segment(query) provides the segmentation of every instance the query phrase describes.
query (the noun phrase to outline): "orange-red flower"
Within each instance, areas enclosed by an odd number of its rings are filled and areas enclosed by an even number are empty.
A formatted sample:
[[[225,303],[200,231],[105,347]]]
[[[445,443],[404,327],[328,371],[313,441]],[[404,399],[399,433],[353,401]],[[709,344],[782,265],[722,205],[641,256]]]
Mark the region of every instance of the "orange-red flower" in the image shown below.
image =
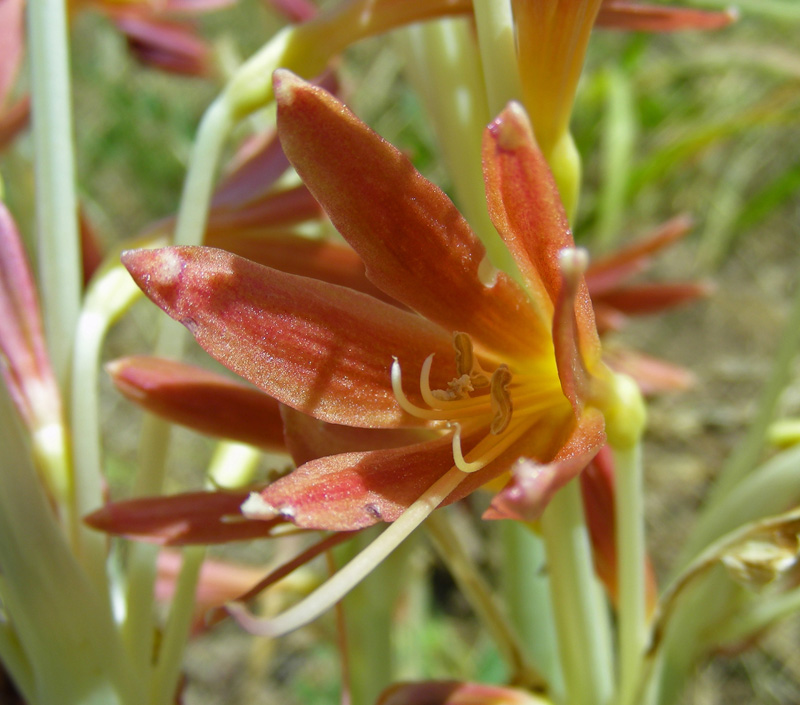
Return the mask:
[[[171,248],[126,252],[124,262],[147,295],[186,327],[212,356],[286,405],[322,421],[363,428],[417,427],[428,431],[431,440],[395,448],[335,454],[312,459],[263,491],[251,509],[260,516],[282,516],[303,527],[348,530],[395,519],[446,476],[442,501],[451,502],[506,472],[520,456],[547,462],[592,455],[604,442],[603,419],[598,407],[607,402],[609,374],[602,362],[591,305],[582,276],[583,258],[574,245],[556,189],[521,107],[510,105],[486,130],[483,154],[490,214],[525,278],[520,286],[503,273],[485,273],[484,249],[446,195],[420,175],[400,152],[377,136],[329,94],[281,71],[276,78],[279,134],[287,156],[337,228],[364,261],[371,282],[410,311],[353,290],[263,267],[224,251],[207,248]],[[549,494],[580,471],[580,464],[566,462],[543,490]]]

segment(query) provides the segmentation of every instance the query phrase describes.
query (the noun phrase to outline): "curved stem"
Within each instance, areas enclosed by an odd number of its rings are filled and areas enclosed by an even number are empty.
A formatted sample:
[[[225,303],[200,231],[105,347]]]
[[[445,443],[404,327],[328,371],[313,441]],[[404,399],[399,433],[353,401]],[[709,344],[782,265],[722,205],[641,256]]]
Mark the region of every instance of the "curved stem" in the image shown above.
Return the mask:
[[[619,693],[621,704],[632,703],[636,693],[641,670],[647,635],[645,575],[645,544],[641,444],[637,443],[630,448],[620,449],[612,448],[616,473],[616,489],[615,500],[617,556],[619,569],[618,632]]]
[[[595,579],[590,545],[578,483],[573,480],[557,493],[541,518],[551,582],[551,594],[568,703],[572,705],[604,705],[610,702],[613,689],[613,670],[611,646],[608,636],[607,613]]]

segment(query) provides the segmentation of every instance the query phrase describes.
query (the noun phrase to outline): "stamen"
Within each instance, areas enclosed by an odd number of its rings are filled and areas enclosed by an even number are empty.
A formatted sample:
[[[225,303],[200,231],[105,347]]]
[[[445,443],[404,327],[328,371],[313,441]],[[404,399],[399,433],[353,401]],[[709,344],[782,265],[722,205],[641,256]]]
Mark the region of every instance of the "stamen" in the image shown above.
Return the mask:
[[[429,409],[424,409],[413,404],[406,396],[402,388],[402,374],[398,360],[394,357],[391,369],[391,381],[393,392],[398,403],[404,411],[419,418],[434,420],[441,420],[442,418],[439,412]],[[431,360],[432,354],[426,361]]]
[[[511,382],[512,376],[506,364],[501,364],[494,372],[491,377],[490,392],[492,410],[494,415],[490,428],[492,434],[497,435],[503,432],[508,425],[511,419],[513,408],[511,397],[508,390],[508,386]]]
[[[457,371],[459,375],[468,374],[472,371],[473,362],[474,358],[471,340],[467,334],[459,332],[455,332],[453,344],[456,351],[456,355],[455,359],[456,363]]]
[[[404,511],[402,515],[377,538],[325,583],[307,597],[283,613],[273,618],[260,619],[249,613],[242,603],[233,603],[228,606],[229,612],[249,633],[261,636],[278,637],[309,623],[332,607],[368,575],[401,543],[455,490],[465,477],[464,473],[454,466]]]
[[[455,332],[453,344],[456,351],[456,363],[457,371],[459,376],[468,375],[470,378],[474,387],[479,388],[487,387],[489,384],[489,378],[480,366],[474,355],[472,343],[470,337],[466,333],[460,332]]]
[[[454,460],[457,468],[463,472],[472,473],[482,469],[498,457],[506,450],[528,430],[532,424],[529,419],[524,422],[517,422],[504,434],[500,437],[489,435],[485,437],[470,451],[471,455],[478,456],[475,460],[469,461],[464,457],[461,442],[461,426],[457,423],[451,424],[454,429],[452,444]]]

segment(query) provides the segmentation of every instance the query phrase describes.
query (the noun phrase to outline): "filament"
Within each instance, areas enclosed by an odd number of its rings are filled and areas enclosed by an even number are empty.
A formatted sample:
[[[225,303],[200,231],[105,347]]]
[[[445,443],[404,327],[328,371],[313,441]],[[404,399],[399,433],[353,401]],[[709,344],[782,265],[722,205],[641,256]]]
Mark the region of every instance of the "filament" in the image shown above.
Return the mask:
[[[232,603],[227,607],[232,616],[249,632],[259,636],[278,637],[309,623],[332,607],[368,575],[389,555],[456,489],[466,476],[457,467],[453,467],[438,480],[412,504],[384,532],[325,583],[301,601],[278,616],[264,619],[253,616],[242,603]]]

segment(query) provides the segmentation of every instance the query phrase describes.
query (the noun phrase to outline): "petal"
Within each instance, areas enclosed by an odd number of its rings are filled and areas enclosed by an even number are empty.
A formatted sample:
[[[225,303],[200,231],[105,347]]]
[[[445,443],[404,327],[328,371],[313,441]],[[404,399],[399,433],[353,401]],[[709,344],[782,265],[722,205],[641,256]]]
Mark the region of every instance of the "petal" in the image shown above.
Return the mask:
[[[653,283],[618,287],[599,296],[597,300],[605,306],[616,310],[626,315],[643,315],[656,313],[673,308],[709,295],[713,289],[709,284],[701,282],[686,282],[684,283]]]
[[[594,393],[602,394],[606,371],[601,364],[602,351],[595,323],[593,310],[588,296],[580,296],[587,291],[583,276],[588,262],[588,255],[584,249],[562,249],[559,260],[562,272],[562,283],[556,305],[553,322],[553,337],[557,367],[562,389],[574,408],[576,415],[580,415],[584,403],[590,400]]]
[[[608,446],[604,446],[580,476],[582,497],[593,551],[595,571],[605,587],[613,604],[618,605],[618,574],[615,519],[615,478],[612,453]],[[655,575],[650,559],[645,558],[645,578],[646,600],[648,610],[651,614],[656,604],[658,593]]]
[[[2,47],[2,56],[0,62],[0,112],[6,104],[15,81],[22,57],[24,42],[24,30],[23,26],[24,4],[23,0],[1,0],[0,5],[0,47]]]
[[[23,419],[31,427],[60,421],[61,407],[60,396],[47,352],[37,292],[24,250],[14,220],[4,204],[0,201],[0,372],[5,380],[10,394]]]
[[[308,462],[263,490],[260,497],[277,515],[289,519],[299,527],[343,531],[358,529],[383,521],[392,522],[453,466],[452,444],[448,436],[433,441],[396,449],[348,453],[325,457]]]
[[[264,571],[253,566],[229,562],[206,557],[202,565],[195,594],[194,619],[195,624],[193,630],[195,634],[205,629],[204,618],[206,612],[212,608],[219,607],[239,597],[262,579]],[[176,550],[160,550],[157,556],[157,581],[155,587],[156,600],[168,604],[174,595],[183,563],[183,552]]]
[[[251,520],[242,515],[240,508],[249,495],[245,492],[190,492],[176,495],[142,498],[111,503],[84,518],[85,523],[97,530],[137,540],[170,546],[215,544],[269,537],[276,526],[285,522],[279,518],[268,520]]]
[[[411,445],[433,439],[435,432],[425,429],[366,429],[326,423],[286,406],[281,406],[281,416],[283,420],[286,445],[297,467],[310,461],[327,456],[349,452],[396,448]]]
[[[212,201],[212,210],[220,208],[229,209],[245,204],[263,196],[271,190],[277,180],[288,168],[289,164],[277,138],[277,133],[273,130],[247,138],[236,154],[229,171],[216,188]]]
[[[262,230],[246,231],[209,234],[206,238],[206,244],[221,248],[250,260],[281,271],[320,280],[359,291],[396,305],[400,304],[380,290],[367,279],[363,263],[354,250],[345,244],[327,240],[312,239],[291,233]]]
[[[649,267],[652,261],[652,257],[688,234],[693,224],[692,219],[685,215],[679,215],[664,223],[651,234],[620,249],[607,256],[593,259],[586,273],[586,280],[593,302],[604,292],[615,287],[623,280]]]
[[[147,17],[142,13],[127,11],[116,11],[111,14],[113,21],[126,37],[129,49],[140,62],[177,74],[200,76],[205,75],[209,69],[209,50],[204,41],[199,38],[193,28],[189,25]]]
[[[369,129],[329,93],[305,83],[286,71],[275,72],[279,135],[287,156],[340,232],[365,262],[368,277],[382,290],[451,332],[464,331],[482,348],[514,356],[532,354],[544,347],[550,333],[529,305],[526,295],[503,273],[491,287],[481,283],[479,273],[485,250],[455,207],[442,191],[422,177],[404,155]]]
[[[550,170],[534,138],[530,123],[522,107],[517,103],[510,103],[485,131],[483,147],[483,164],[489,212],[495,226],[514,257],[543,318],[548,321],[552,320],[553,308],[561,286],[561,273],[558,259],[561,249],[575,247],[565,212]]]
[[[725,27],[738,19],[738,14],[735,10],[709,11],[676,7],[643,4],[626,0],[604,0],[595,23],[602,27],[635,31],[666,32],[685,30],[711,30]]]
[[[220,362],[283,403],[325,421],[363,427],[384,427],[404,424],[420,425],[420,421],[403,413],[391,389],[390,371],[393,355],[398,358],[405,374],[418,379],[425,357],[438,352],[434,384],[443,388],[454,373],[451,338],[422,318],[352,290],[270,269],[223,251],[210,248],[182,247],[125,252],[122,258],[136,282],[154,302],[189,329],[203,348]]]
[[[337,530],[360,529],[380,521],[393,522],[406,509],[454,466],[452,436],[448,434],[435,440],[395,449],[347,453],[312,460],[266,488],[260,495],[268,510],[283,516],[302,528]],[[468,475],[442,504],[446,505],[459,500],[509,470],[520,456],[533,457],[545,462],[556,456],[566,458],[605,443],[600,412],[589,415],[592,421],[599,417],[599,428],[587,422],[573,436],[567,447],[562,448],[575,422],[570,408],[565,402],[563,407],[546,417],[483,469]],[[462,439],[462,450],[465,456],[488,434],[488,428],[479,428]]]
[[[283,429],[278,402],[262,392],[209,371],[183,363],[154,357],[140,356],[124,358],[110,363],[105,367],[117,389],[130,400],[147,410],[200,432],[245,443],[271,451],[284,451]]]
[[[301,22],[309,19],[317,13],[317,7],[309,0],[267,0],[268,5],[285,15],[291,22]]]
[[[602,0],[511,0],[517,37],[518,63],[524,102],[531,115],[539,142],[549,159],[555,145],[567,130],[575,94],[582,68],[591,30]]]
[[[213,208],[209,216],[208,235],[217,232],[224,233],[227,229],[281,225],[286,226],[321,217],[322,213],[318,204],[305,187],[301,185],[293,188],[264,195],[247,202],[236,204],[234,208]]]
[[[648,356],[632,349],[615,347],[611,349],[604,349],[604,359],[611,369],[628,375],[634,379],[644,395],[649,395],[662,392],[686,390],[696,383],[696,379],[690,371],[662,360]]]
[[[483,519],[512,519],[524,521],[532,521],[539,518],[554,494],[582,471],[605,443],[604,422],[602,414],[597,409],[588,409],[578,420],[568,438],[551,462],[542,464],[523,457],[513,468],[511,481],[493,500],[489,508],[483,515]]]

